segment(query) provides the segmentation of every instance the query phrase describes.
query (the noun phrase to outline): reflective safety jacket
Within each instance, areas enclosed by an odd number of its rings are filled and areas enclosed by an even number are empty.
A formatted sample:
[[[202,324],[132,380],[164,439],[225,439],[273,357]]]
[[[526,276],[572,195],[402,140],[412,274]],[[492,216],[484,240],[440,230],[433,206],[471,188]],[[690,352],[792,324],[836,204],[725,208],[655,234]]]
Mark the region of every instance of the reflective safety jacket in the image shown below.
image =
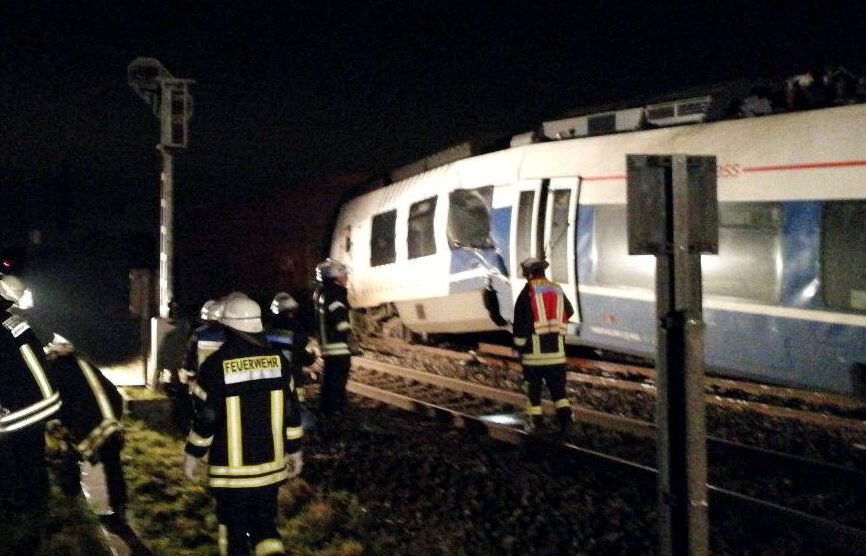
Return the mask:
[[[195,415],[185,448],[185,452],[199,459],[209,452],[208,483],[211,488],[255,488],[283,482],[288,476],[286,454],[301,450],[300,441],[303,435],[300,407],[289,372],[289,363],[279,349],[268,346],[263,337],[226,329],[227,341],[202,364],[197,381],[190,388],[196,404]]]
[[[226,333],[224,327],[217,323],[206,323],[193,331],[188,342],[184,366],[185,373],[182,373],[180,380],[183,383],[194,380],[197,375],[201,365],[208,357],[217,351],[225,341],[226,337]]]
[[[0,313],[2,321],[0,328],[0,436],[32,426],[40,425],[60,409],[61,401],[59,394],[52,385],[45,371],[47,364],[42,346],[27,322],[21,317],[3,309]]]
[[[568,320],[574,313],[573,307],[558,284],[544,278],[529,279],[515,301],[513,332],[513,339],[515,347],[521,354],[522,365],[533,366],[564,364],[566,360],[565,356],[564,341]]]
[[[324,283],[314,294],[314,303],[318,341],[323,357],[332,356],[350,356],[351,352],[348,342],[352,333],[352,329],[349,319],[349,312],[350,308],[347,298],[347,292],[346,288],[335,283]]]
[[[71,353],[58,356],[48,362],[48,373],[52,382],[57,388],[63,400],[63,405],[56,416],[69,432],[69,439],[83,458],[89,459],[111,435],[121,430],[120,418],[123,410],[123,398],[115,386],[99,370],[83,358]]]

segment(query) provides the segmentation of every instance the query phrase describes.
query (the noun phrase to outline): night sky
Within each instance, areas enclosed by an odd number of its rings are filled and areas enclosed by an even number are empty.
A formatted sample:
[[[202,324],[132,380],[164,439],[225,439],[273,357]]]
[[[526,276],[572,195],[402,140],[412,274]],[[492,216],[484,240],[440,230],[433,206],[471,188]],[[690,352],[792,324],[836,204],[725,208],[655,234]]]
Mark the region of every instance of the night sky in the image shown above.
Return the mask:
[[[120,1],[8,1],[0,2],[0,238],[4,247],[22,241],[28,230],[45,228],[48,221],[62,231],[83,228],[116,237],[157,236],[160,163],[157,119],[126,83],[126,67],[139,56],[156,58],[176,77],[196,80],[190,146],[176,155],[176,220],[191,222],[229,200],[240,205],[278,195],[292,195],[294,185],[328,176],[387,171],[477,135],[492,132],[521,133],[578,108],[735,79],[794,75],[817,63],[844,66],[858,74],[866,73],[866,15],[853,1],[838,9],[827,2],[799,8],[798,3],[729,2],[693,3],[675,7],[648,1],[638,7],[616,2],[415,1],[291,2]]]
[[[178,155],[177,164],[188,183],[178,183],[178,194],[244,196],[278,186],[287,187],[300,178],[393,168],[486,131],[525,131],[583,105],[607,102],[731,79],[801,73],[816,59],[862,71],[866,66],[866,16],[851,3],[842,12],[823,2],[807,9],[788,2],[783,10],[765,7],[759,2],[724,2],[715,7],[666,8],[653,2],[639,8],[608,2],[456,2],[439,0],[412,2],[107,2],[4,2],[0,12],[0,178],[3,184],[4,220],[25,218],[34,226],[46,197],[62,199],[64,217],[89,224],[140,225],[153,221],[158,180],[157,119],[126,84],[126,66],[138,56],[158,58],[175,77],[196,79],[190,148]],[[28,197],[25,211],[8,207],[9,191]]]

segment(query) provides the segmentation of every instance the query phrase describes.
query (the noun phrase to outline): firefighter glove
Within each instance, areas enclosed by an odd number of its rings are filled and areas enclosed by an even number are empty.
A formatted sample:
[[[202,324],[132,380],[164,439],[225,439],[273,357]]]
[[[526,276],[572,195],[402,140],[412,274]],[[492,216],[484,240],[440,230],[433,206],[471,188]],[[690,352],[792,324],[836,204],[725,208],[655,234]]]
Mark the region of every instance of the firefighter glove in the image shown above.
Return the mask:
[[[288,477],[293,478],[299,476],[303,468],[303,453],[300,449],[299,451],[293,453],[287,454],[288,464]]]
[[[184,474],[190,479],[196,479],[196,471],[199,463],[198,459],[188,454],[185,454],[184,463]]]

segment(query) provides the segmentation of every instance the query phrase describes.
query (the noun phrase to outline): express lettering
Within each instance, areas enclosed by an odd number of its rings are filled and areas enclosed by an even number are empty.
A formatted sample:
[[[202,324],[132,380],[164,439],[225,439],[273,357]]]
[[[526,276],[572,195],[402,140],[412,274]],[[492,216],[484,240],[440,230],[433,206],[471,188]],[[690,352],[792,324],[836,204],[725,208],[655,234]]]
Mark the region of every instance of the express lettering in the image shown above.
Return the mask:
[[[723,164],[719,164],[717,167],[717,176],[720,178],[732,178],[741,176],[743,172],[742,165],[735,163],[727,163]]]

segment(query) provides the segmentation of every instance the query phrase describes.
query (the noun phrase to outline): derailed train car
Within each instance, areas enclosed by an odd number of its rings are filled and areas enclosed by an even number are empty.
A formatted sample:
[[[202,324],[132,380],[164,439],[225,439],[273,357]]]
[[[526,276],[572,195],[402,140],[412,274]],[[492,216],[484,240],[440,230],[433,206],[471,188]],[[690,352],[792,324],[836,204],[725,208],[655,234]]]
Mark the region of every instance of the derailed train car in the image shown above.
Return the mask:
[[[626,220],[626,154],[676,154],[715,155],[718,169],[719,254],[702,256],[706,363],[711,373],[862,397],[866,349],[866,104],[851,105],[525,144],[448,163],[352,199],[340,209],[329,255],[348,264],[351,270],[350,300],[355,308],[378,320],[391,316],[414,333],[456,333],[509,329],[514,299],[524,282],[519,275],[519,262],[530,255],[544,255],[550,262],[549,277],[561,283],[577,311],[568,327],[568,342],[652,358],[655,352],[654,257],[628,255]],[[635,111],[603,114],[610,121],[638,117],[646,123],[647,107]]]

